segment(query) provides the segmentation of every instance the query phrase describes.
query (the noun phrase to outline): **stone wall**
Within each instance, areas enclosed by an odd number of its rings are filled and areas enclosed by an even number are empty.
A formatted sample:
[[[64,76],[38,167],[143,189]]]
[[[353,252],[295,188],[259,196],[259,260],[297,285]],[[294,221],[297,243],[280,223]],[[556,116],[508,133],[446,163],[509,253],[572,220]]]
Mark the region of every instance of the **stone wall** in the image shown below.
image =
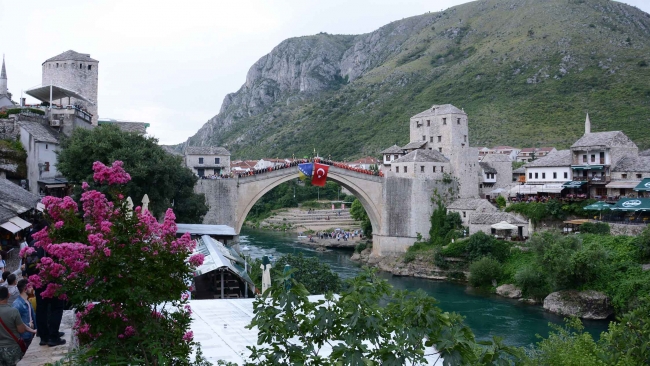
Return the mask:
[[[52,84],[66,88],[77,92],[94,102],[93,104],[71,98],[71,104],[78,104],[82,105],[93,115],[92,120],[93,125],[98,125],[98,62],[76,61],[68,60],[70,61],[55,61],[47,62],[42,65],[42,85],[44,86]],[[61,102],[67,105],[67,99]],[[88,66],[91,66],[89,71]]]
[[[646,227],[646,225],[633,225],[623,224],[609,223],[611,235],[624,235],[635,236],[640,234]]]
[[[195,193],[204,193],[209,210],[204,217],[203,224],[222,225],[227,225],[236,228],[237,226],[236,214],[237,210],[237,200],[238,196],[236,179],[225,179],[205,180],[199,179],[194,188]]]

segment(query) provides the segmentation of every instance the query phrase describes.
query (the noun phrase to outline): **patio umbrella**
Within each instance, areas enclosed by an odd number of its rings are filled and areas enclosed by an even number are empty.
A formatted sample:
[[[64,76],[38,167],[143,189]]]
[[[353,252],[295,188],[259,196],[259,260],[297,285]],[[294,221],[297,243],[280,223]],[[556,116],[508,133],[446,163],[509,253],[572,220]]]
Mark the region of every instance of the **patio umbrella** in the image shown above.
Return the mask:
[[[602,221],[602,211],[604,210],[608,210],[612,208],[612,205],[602,201],[599,201],[595,203],[584,207],[583,210],[594,211],[599,211],[600,213],[600,218]]]
[[[263,256],[261,268],[263,270],[262,279],[262,293],[263,293],[268,289],[271,287],[271,278],[270,274],[271,264],[269,259],[268,256]]]
[[[492,228],[496,230],[512,230],[517,229],[517,226],[511,224],[505,221],[501,221],[501,222],[491,225],[491,229]]]

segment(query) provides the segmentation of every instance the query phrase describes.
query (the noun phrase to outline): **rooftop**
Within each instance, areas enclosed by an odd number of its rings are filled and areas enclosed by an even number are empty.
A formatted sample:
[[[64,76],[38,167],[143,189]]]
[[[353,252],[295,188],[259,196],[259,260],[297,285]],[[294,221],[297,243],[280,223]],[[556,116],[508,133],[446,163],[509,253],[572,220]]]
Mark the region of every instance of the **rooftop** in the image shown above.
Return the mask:
[[[36,142],[54,143],[57,144],[59,143],[57,134],[51,128],[40,122],[30,121],[20,121],[19,124],[23,129],[33,137]]]
[[[450,162],[447,158],[438,151],[421,149],[417,149],[393,161],[393,163],[423,162]]]
[[[521,166],[523,167],[520,167],[512,171],[513,174],[525,174],[525,167]]]
[[[493,212],[491,213],[479,213],[471,214],[469,219],[470,224],[486,225],[490,225],[505,221],[511,224],[517,224],[521,225],[524,224],[528,224],[527,221],[520,219],[509,213],[503,212]]]
[[[26,190],[14,183],[6,179],[0,179],[0,206],[3,210],[0,210],[0,221],[3,222],[12,217],[25,212],[36,207],[36,203],[40,201],[40,197]],[[11,216],[5,218],[6,214]]]
[[[497,209],[485,199],[477,198],[462,198],[454,201],[450,203],[447,207],[448,209],[461,210],[475,210],[482,206],[488,207],[486,205],[493,207],[495,211]]]
[[[445,104],[443,105],[433,105],[431,108],[421,112],[411,117],[411,118],[415,118],[436,115],[459,114],[467,115],[466,113],[460,109],[450,104]]]
[[[482,170],[486,173],[497,173],[497,170],[491,166],[486,162],[480,162],[479,164]]]
[[[426,143],[426,141],[413,141],[401,148],[403,150],[408,150],[419,149],[423,147]]]
[[[120,128],[120,130],[127,132],[132,132],[144,135],[146,134],[146,130],[151,124],[143,122],[121,121],[110,119],[103,119],[98,121],[98,125],[114,125]]]
[[[401,153],[403,152],[402,148],[397,145],[394,145],[380,152],[380,154],[388,154]]]
[[[650,172],[650,156],[626,156],[621,158],[614,168],[611,170],[614,172]]]
[[[352,162],[348,163],[348,165],[361,164],[378,164],[379,162],[379,160],[373,157],[368,156],[359,159]]]
[[[612,147],[637,147],[637,145],[632,141],[621,131],[607,131],[605,132],[598,132],[585,134],[571,146],[571,150],[586,147],[592,148],[595,147],[603,147],[607,148]]]
[[[484,162],[511,162],[511,160],[509,156],[505,154],[485,154],[481,161]]]
[[[69,50],[48,59],[43,63],[54,61],[72,61],[93,62],[99,62],[97,60],[90,58],[90,54],[83,54],[72,50]]]
[[[572,162],[572,154],[570,150],[561,150],[552,152],[545,156],[530,162],[525,165],[526,168],[537,167],[566,167],[571,166]]]
[[[230,152],[226,149],[222,147],[212,146],[188,146],[185,150],[185,155],[222,155],[229,156]]]

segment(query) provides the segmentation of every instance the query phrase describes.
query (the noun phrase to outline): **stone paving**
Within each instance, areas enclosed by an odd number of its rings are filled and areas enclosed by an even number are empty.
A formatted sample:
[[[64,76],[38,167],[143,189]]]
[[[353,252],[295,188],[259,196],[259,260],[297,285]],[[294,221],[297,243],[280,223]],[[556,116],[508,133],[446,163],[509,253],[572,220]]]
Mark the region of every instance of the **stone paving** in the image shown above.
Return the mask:
[[[74,321],[74,312],[71,310],[65,310],[59,330],[66,333],[62,338],[66,340],[66,344],[54,347],[44,346],[39,346],[40,339],[36,337],[30,346],[22,360],[16,366],[40,366],[57,361],[64,357],[70,349],[72,342],[71,343],[72,328]]]

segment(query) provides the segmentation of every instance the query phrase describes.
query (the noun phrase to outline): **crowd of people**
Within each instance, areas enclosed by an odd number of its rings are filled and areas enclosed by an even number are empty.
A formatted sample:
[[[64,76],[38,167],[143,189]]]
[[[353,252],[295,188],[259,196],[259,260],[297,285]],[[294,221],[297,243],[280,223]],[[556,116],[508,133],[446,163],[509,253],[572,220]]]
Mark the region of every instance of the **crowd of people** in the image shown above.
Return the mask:
[[[317,238],[320,238],[321,240],[328,239],[340,241],[341,240],[346,241],[349,239],[354,239],[355,237],[359,237],[359,239],[363,239],[363,234],[362,230],[346,231],[339,230],[335,230],[330,232],[325,231],[321,232],[320,231],[315,234]],[[310,240],[311,242],[311,235]]]
[[[7,250],[4,256],[24,253],[18,260],[16,268],[9,268],[8,261],[0,261],[3,266],[2,278],[0,284],[0,365],[16,365],[22,358],[36,336],[40,337],[39,345],[53,347],[65,344],[65,340],[61,338],[65,333],[59,331],[61,321],[65,305],[65,301],[58,298],[45,298],[41,296],[45,286],[35,289],[28,280],[29,276],[35,275],[39,273],[38,264],[41,259],[47,255],[43,248],[35,248],[32,234],[45,228],[47,224],[43,219],[36,223],[24,237],[20,232],[15,236],[15,242],[18,246],[10,249],[22,249],[26,247],[33,247],[34,251]]]
[[[238,173],[237,177],[241,178],[244,177],[257,175],[283,169],[294,167],[305,163],[314,162],[327,165],[360,173],[369,175],[373,175],[382,177],[384,176],[382,172],[378,171],[352,167],[346,163],[333,161],[328,159],[316,158],[311,159],[296,159],[292,161],[283,163],[276,163],[274,166],[262,169],[257,169],[242,173]],[[235,176],[231,173],[230,177]],[[215,180],[220,178],[211,178]]]

